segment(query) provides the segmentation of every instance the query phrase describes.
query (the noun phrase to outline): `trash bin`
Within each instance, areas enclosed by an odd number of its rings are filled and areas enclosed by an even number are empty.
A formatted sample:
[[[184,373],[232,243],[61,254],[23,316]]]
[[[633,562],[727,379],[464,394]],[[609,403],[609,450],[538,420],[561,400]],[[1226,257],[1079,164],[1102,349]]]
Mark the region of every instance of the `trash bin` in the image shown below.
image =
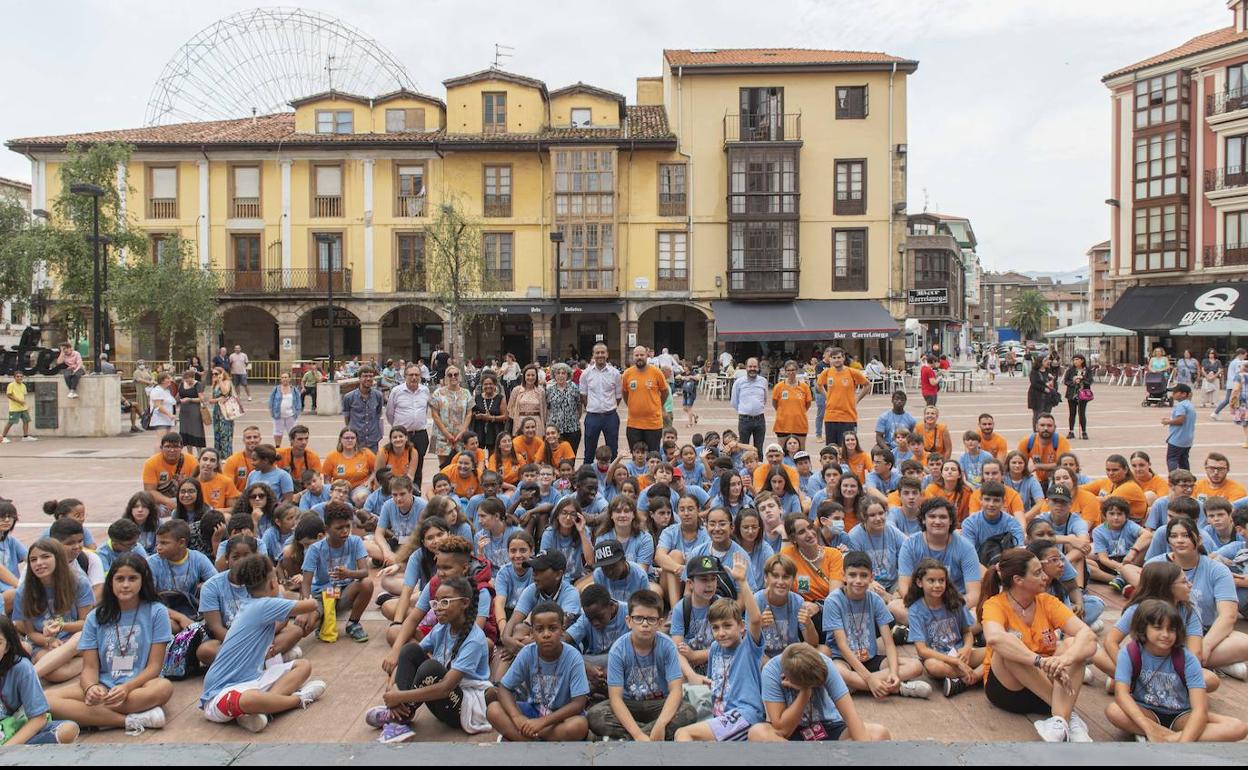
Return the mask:
[[[58,381],[34,381],[34,421],[36,430],[54,430],[59,429],[59,416],[58,412],[59,402]]]

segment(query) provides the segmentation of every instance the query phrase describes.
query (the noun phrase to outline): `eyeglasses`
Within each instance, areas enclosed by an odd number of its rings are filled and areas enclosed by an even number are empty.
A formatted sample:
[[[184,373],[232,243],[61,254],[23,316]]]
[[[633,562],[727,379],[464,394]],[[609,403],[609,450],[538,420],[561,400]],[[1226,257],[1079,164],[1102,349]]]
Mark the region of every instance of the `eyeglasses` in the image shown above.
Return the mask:
[[[464,601],[469,600],[465,597],[452,597],[446,598],[434,599],[430,601],[431,606],[437,609],[446,609],[450,607],[453,602]]]
[[[1229,472],[1229,466],[1220,466],[1206,465],[1205,470],[1209,472]]]
[[[249,499],[267,499],[268,495],[262,492],[260,493],[256,493],[249,496]]]
[[[629,619],[635,624],[648,627],[658,625],[660,621],[658,617],[629,615]]]

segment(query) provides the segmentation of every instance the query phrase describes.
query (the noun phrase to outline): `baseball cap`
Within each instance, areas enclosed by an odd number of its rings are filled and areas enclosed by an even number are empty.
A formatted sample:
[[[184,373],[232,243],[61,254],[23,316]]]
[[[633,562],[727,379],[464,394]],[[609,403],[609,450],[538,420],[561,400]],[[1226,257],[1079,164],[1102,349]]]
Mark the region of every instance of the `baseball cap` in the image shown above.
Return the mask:
[[[725,571],[719,558],[712,555],[704,555],[693,559],[687,566],[686,571],[687,576],[691,578],[700,575],[713,575],[724,574]]]
[[[1190,395],[1193,392],[1191,386],[1185,383],[1180,383],[1175,385],[1168,390],[1171,392],[1182,392]]]
[[[766,446],[764,454],[769,453],[773,451],[783,453],[782,447],[777,443],[771,443]]]
[[[1049,489],[1047,497],[1051,500],[1060,500],[1069,503],[1072,499],[1071,491],[1067,486],[1059,484],[1054,484]]]
[[[671,473],[674,478],[682,478],[684,474],[679,466],[671,466]]]
[[[567,562],[565,555],[561,552],[556,550],[544,550],[539,552],[526,561],[527,566],[535,570],[541,570],[552,569],[558,571],[562,571],[566,570]]]
[[[793,455],[793,459],[795,462],[801,460],[809,460],[811,457],[809,453],[804,450],[800,450]]]
[[[594,568],[609,566],[617,563],[623,560],[625,556],[624,548],[618,539],[610,539],[599,542],[595,547],[594,552]]]

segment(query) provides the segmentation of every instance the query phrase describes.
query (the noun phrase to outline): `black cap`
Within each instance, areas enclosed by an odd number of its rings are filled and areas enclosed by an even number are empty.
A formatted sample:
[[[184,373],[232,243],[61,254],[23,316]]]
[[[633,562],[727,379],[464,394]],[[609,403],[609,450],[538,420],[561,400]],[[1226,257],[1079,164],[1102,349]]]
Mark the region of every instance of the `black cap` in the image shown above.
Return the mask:
[[[1047,496],[1049,500],[1060,500],[1069,503],[1073,500],[1071,491],[1067,486],[1059,484],[1054,484],[1050,486]]]
[[[687,566],[686,571],[687,576],[691,578],[700,575],[715,575],[724,574],[725,571],[719,558],[712,555],[704,555],[693,559]]]
[[[595,545],[594,552],[594,568],[609,566],[617,563],[621,561],[625,558],[624,546],[617,539],[604,540]]]
[[[1191,386],[1185,383],[1178,383],[1169,389],[1170,392],[1182,392],[1189,395],[1193,392]]]
[[[567,566],[567,561],[565,556],[562,552],[555,550],[544,550],[539,552],[527,560],[526,565],[535,570],[541,570],[552,569],[558,571],[565,571]]]

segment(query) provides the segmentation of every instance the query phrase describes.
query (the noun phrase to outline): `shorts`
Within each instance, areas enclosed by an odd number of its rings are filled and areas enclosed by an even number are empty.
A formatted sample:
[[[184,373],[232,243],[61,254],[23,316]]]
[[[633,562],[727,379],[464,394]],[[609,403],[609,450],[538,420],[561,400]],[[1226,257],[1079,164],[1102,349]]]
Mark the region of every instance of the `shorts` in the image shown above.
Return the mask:
[[[718,716],[713,717],[707,721],[716,741],[724,742],[729,741],[743,741],[747,739],[751,724],[737,709],[732,709]]]
[[[26,745],[47,745],[58,744],[57,733],[60,727],[68,722],[68,720],[50,720],[39,731],[26,742]]]
[[[1047,715],[1051,714],[1051,708],[1046,701],[1027,689],[1016,691],[1010,690],[996,678],[994,674],[990,668],[985,684],[985,694],[989,702],[996,707],[1009,713],[1022,714],[1038,714]]]
[[[683,394],[683,405],[686,407],[691,407],[695,405],[697,395],[696,391],[685,391]]]
[[[242,374],[233,374],[231,375],[234,386],[248,386],[248,377],[246,373]]]
[[[252,690],[268,691],[282,676],[293,668],[294,660],[267,667],[258,679],[243,683],[228,686],[217,693],[201,707],[206,719],[218,723],[228,723],[244,714],[239,705],[243,693]]]
[[[30,423],[29,410],[21,410],[19,411],[10,411],[7,418],[8,425],[16,425],[19,421],[26,425]]]
[[[287,436],[298,420],[298,417],[293,415],[289,417],[279,418],[273,420],[273,436]]]
[[[874,673],[880,671],[887,663],[887,656],[883,655],[877,655],[863,662],[864,667],[869,671]]]
[[[793,731],[788,738],[789,741],[800,742],[831,741],[837,741],[848,727],[844,722],[834,721],[824,721],[813,723],[804,727],[799,727]]]
[[[517,701],[516,704],[518,710],[528,719],[537,719],[542,717],[542,713],[537,705],[529,701]]]
[[[1179,719],[1187,714],[1191,713],[1191,709],[1184,710],[1179,712],[1171,712],[1156,710],[1137,702],[1138,706],[1147,713],[1151,713],[1156,716],[1160,724],[1168,730],[1177,730],[1174,726]]]

